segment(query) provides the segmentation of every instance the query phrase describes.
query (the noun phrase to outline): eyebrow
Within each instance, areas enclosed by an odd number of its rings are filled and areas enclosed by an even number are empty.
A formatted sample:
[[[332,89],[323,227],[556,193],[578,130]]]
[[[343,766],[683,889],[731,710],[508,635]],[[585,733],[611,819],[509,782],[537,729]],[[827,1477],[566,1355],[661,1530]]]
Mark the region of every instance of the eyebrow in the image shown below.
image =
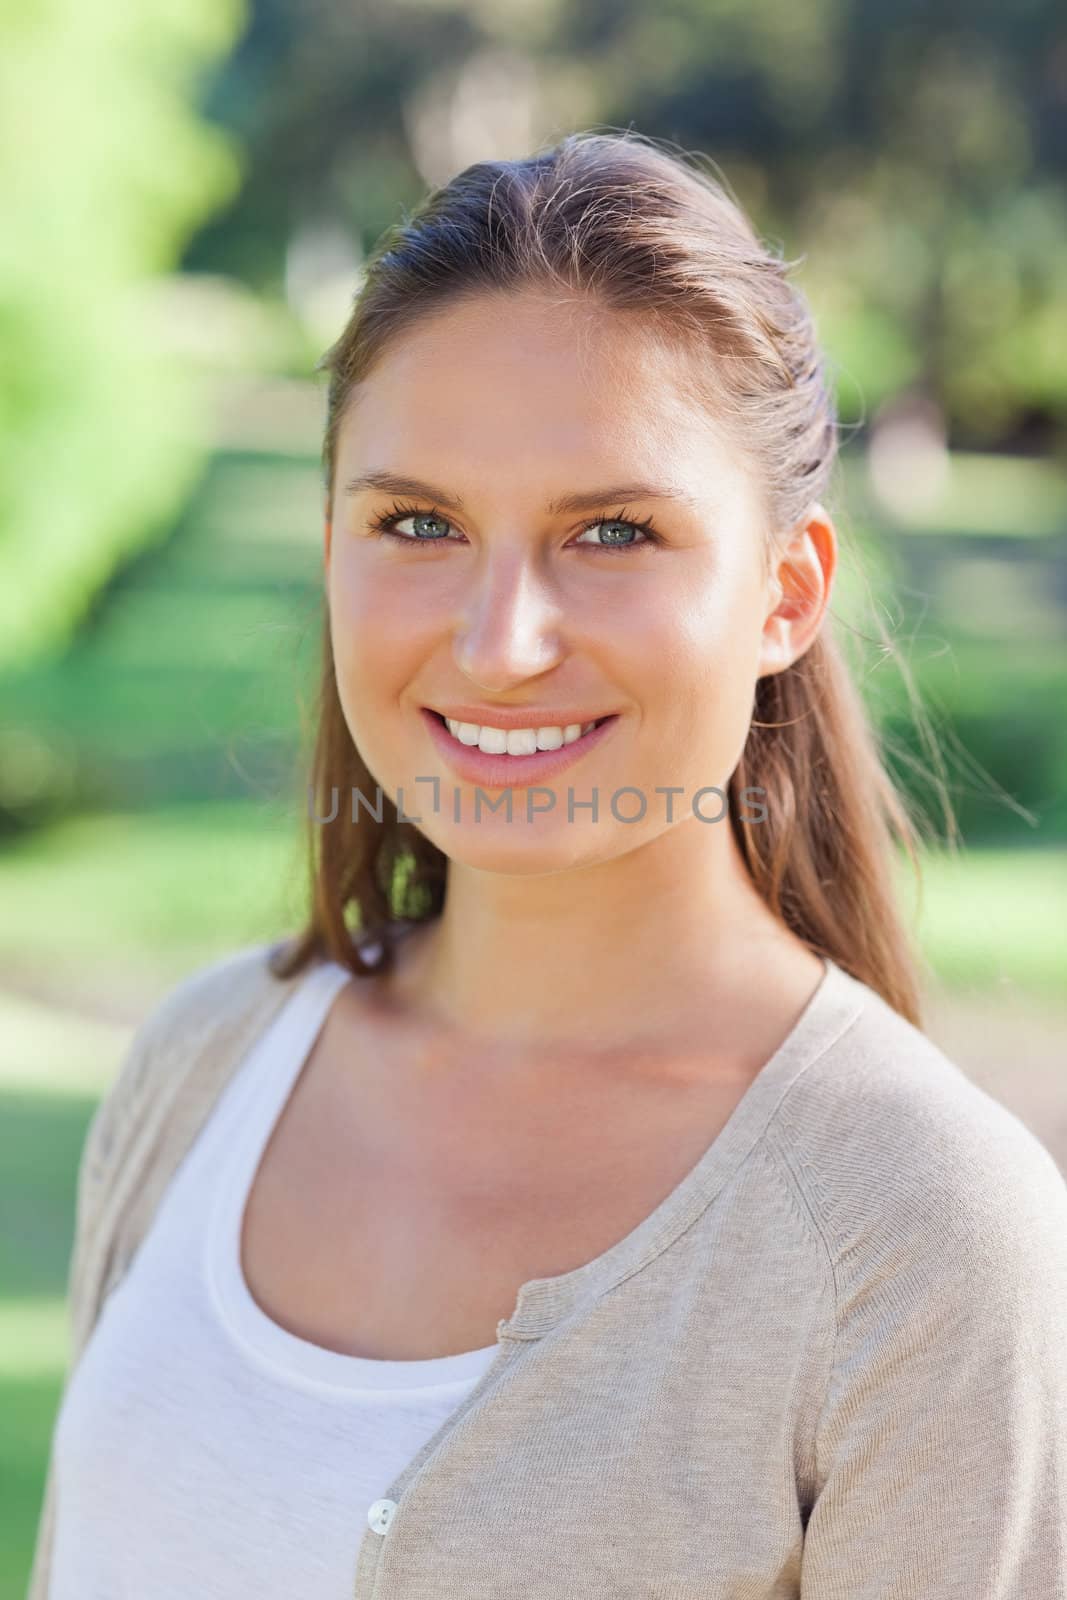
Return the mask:
[[[550,502],[545,509],[551,515],[597,509],[609,502],[637,500],[674,500],[689,506],[695,506],[692,496],[673,486],[644,483],[630,483],[564,495]],[[459,513],[464,511],[463,501],[419,479],[383,470],[370,470],[348,481],[344,487],[344,495],[349,496],[368,490],[415,496],[434,501],[443,508]]]

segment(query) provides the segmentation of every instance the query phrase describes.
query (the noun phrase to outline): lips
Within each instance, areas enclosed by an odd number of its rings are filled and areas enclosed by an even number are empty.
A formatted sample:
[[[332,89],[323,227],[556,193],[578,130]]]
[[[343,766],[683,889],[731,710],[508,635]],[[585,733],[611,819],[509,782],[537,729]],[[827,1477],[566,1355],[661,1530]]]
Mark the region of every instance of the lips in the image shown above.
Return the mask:
[[[549,782],[555,776],[583,759],[610,734],[619,714],[613,714],[599,720],[588,733],[554,751],[540,751],[527,755],[489,755],[475,746],[465,746],[450,733],[441,714],[423,707],[420,713],[437,749],[449,767],[463,780],[488,788],[524,787]]]

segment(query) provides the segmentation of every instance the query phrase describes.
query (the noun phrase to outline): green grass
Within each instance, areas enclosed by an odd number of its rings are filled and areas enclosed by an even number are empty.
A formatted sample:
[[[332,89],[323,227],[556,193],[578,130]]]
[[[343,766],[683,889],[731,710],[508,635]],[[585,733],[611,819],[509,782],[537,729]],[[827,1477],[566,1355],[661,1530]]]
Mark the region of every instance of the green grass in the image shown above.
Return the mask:
[[[302,818],[276,807],[246,802],[179,806],[155,812],[92,815],[68,820],[29,835],[0,858],[3,915],[0,919],[0,966],[47,969],[55,963],[68,963],[79,970],[132,976],[177,973],[193,962],[244,944],[279,936],[300,916],[303,879]]]
[[[35,1372],[31,1355],[29,1368],[12,1377],[0,1372],[0,1409],[5,1423],[0,1432],[0,1481],[5,1486],[0,1502],[0,1600],[24,1600],[40,1511],[47,1457],[60,1397],[60,1380],[52,1375]],[[51,1343],[58,1337],[64,1314],[57,1301],[51,1327],[45,1336]],[[3,1311],[0,1307],[0,1342],[4,1339]]]
[[[910,880],[902,874],[904,904],[917,915],[915,924],[922,948],[939,980],[948,986],[969,989],[1013,989],[1052,1001],[1064,999],[1067,973],[1067,850],[995,851],[968,852],[959,858],[929,856],[924,860],[922,905],[917,907]]]
[[[232,452],[216,455],[167,542],[145,552],[99,596],[90,618],[65,656],[4,673],[0,683],[5,718],[0,730],[0,806],[24,807],[34,800],[34,785],[69,806],[129,811],[182,799],[234,798],[265,790],[293,765],[303,712],[313,697],[319,658],[322,610],[321,490],[317,464],[301,456],[260,456]]]
[[[100,1090],[95,1081],[83,1094],[60,1092],[52,1085],[37,1091],[0,1087],[0,1282],[5,1287],[0,1302],[0,1478],[0,1600],[20,1600],[25,1592],[39,1514],[49,1447],[69,1352],[66,1277],[72,1239],[76,1176],[87,1127]],[[0,1034],[7,1040],[5,998],[0,1007]],[[67,1031],[72,1043],[79,1029],[72,1018]]]

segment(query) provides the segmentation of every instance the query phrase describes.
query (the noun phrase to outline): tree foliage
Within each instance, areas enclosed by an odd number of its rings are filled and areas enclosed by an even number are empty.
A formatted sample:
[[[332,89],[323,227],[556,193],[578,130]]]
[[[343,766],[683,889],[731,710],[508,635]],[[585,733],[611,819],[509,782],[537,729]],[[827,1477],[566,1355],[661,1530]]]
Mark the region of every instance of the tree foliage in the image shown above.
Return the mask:
[[[1009,444],[1034,415],[1053,428],[1067,420],[1067,215],[1062,188],[1067,148],[1067,37],[1057,0],[947,8],[903,0],[663,0],[653,8],[638,0],[349,0],[254,0],[249,31],[213,86],[213,113],[248,141],[249,177],[234,205],[192,243],[190,262],[236,272],[266,290],[282,281],[286,242],[304,220],[343,218],[364,250],[434,180],[481,156],[525,154],[514,102],[533,89],[528,120],[536,140],[590,125],[627,126],[711,155],[764,231],[805,260],[801,276],[843,379],[846,410],[859,417],[906,385],[917,385],[943,410],[955,442],[983,448]]]
[[[7,0],[0,22],[0,353],[0,660],[22,659],[62,643],[107,575],[160,525],[187,485],[201,450],[195,392],[188,372],[168,349],[155,320],[152,283],[174,266],[195,227],[238,187],[239,172],[231,138],[203,123],[192,104],[198,72],[232,44],[244,15],[235,0]]]

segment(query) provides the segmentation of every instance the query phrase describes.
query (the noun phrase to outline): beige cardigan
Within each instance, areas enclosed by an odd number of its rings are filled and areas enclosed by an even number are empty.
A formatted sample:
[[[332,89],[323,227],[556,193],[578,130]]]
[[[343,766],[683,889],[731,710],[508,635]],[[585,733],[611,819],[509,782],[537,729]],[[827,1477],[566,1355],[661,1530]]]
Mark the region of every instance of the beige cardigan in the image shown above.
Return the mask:
[[[698,1164],[651,1215],[607,1252],[574,1272],[526,1283],[498,1333],[500,1353],[473,1390],[384,1493],[394,1512],[384,1525],[353,1506],[356,1600],[713,1600],[1067,1600],[1067,1186],[1043,1144],[871,991],[830,961],[819,993]],[[73,1375],[107,1295],[120,1282],[168,1183],[232,1074],[302,979],[275,980],[259,945],[192,973],[146,1017],[90,1126],[81,1160],[69,1292]],[[47,1600],[56,1504],[54,1457],[50,1456],[28,1600]]]

